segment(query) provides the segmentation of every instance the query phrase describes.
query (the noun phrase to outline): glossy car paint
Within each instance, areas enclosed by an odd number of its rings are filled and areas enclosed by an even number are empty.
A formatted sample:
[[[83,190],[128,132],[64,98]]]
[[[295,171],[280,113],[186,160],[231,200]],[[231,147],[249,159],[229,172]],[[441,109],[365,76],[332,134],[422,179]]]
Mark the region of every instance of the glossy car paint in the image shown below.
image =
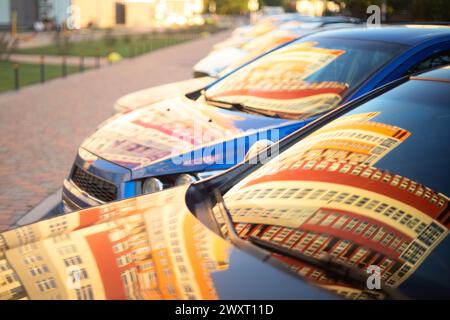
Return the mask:
[[[46,220],[5,232],[0,235],[0,266],[14,281],[0,285],[0,297],[4,299],[281,299],[324,299],[337,298],[336,293],[349,298],[365,299],[369,298],[384,299],[387,291],[363,290],[355,284],[337,283],[331,278],[322,278],[321,271],[282,255],[267,252],[263,253],[224,240],[211,231],[213,227],[206,220],[200,208],[207,203],[207,190],[217,187],[252,168],[242,164],[217,177],[189,186],[183,186],[157,193],[119,201]],[[376,93],[372,93],[329,114],[305,130],[301,130],[281,143],[288,143],[292,139],[295,145],[281,155],[278,162],[259,167],[225,193],[225,203],[232,212],[240,238],[249,238],[247,224],[257,228],[259,223],[278,228],[278,234],[273,233],[268,238],[280,243],[283,227],[298,228],[297,222],[305,223],[304,217],[326,209],[321,207],[324,200],[335,214],[344,204],[323,199],[319,206],[318,199],[294,200],[288,197],[258,197],[258,200],[247,199],[245,206],[260,212],[262,200],[287,211],[269,222],[266,217],[247,216],[234,211],[240,207],[238,193],[262,188],[265,183],[274,190],[281,186],[285,192],[288,182],[299,191],[304,187],[332,185],[348,195],[356,188],[372,197],[389,197],[388,205],[398,206],[394,210],[406,210],[431,226],[447,230],[436,234],[415,233],[409,229],[411,243],[429,242],[422,258],[409,262],[413,265],[405,274],[387,274],[387,279],[395,287],[400,283],[402,288],[419,296],[429,292],[428,298],[448,293],[448,282],[438,283],[430,282],[425,273],[435,270],[430,265],[431,259],[442,268],[443,242],[448,246],[448,197],[402,176],[394,176],[376,167],[412,139],[416,133],[389,123],[389,116],[382,121],[378,112],[356,113],[354,107],[367,102],[395,85],[391,85]],[[314,161],[299,161],[315,144],[308,143],[308,139],[316,140],[322,133],[339,133],[339,130],[356,130],[377,137],[378,145],[373,145],[367,157],[357,158],[361,163],[348,164],[336,162],[338,169]],[[407,246],[394,250],[372,243],[371,236],[354,233],[348,242],[384,252],[378,264],[391,256],[408,266]],[[353,206],[357,217],[379,224],[379,232],[391,232],[396,236],[404,236],[406,225],[379,213],[364,214],[361,206]],[[440,87],[449,86],[450,67],[411,77],[413,83],[420,87],[421,82],[439,82]],[[308,223],[314,231],[342,235],[336,217],[327,224]],[[46,275],[35,277],[30,271],[29,263],[37,267],[46,266]],[[68,264],[82,279],[72,281],[67,269]],[[404,124],[413,123],[417,129],[417,114],[411,114]],[[289,209],[308,209],[297,218]],[[351,112],[332,123],[328,122],[347,111]],[[399,184],[383,181],[387,178],[399,180]],[[438,177],[447,191],[445,177]],[[42,281],[50,281],[46,290]],[[385,148],[384,152],[374,151],[379,147]],[[433,134],[433,127],[424,129]],[[285,162],[298,163],[293,167]],[[433,166],[425,171],[433,173]],[[213,210],[217,218],[220,212]]]
[[[75,165],[96,176],[111,182],[118,186],[118,198],[126,198],[136,195],[138,190],[135,181],[144,177],[178,173],[223,170],[242,160],[252,144],[262,137],[275,141],[293,132],[306,123],[305,121],[290,121],[230,111],[199,104],[185,97],[178,97],[163,102],[136,110],[120,117],[120,121],[112,121],[106,124],[83,143],[75,160]],[[98,201],[78,188],[70,180],[65,180],[63,187],[64,198],[70,206],[82,207],[95,205]],[[144,153],[131,151],[136,140],[132,133],[127,132],[128,123],[137,122],[143,126],[139,136],[152,140],[153,148],[147,148]],[[191,151],[174,153],[174,143],[179,145],[180,141],[174,137],[179,127],[183,127],[182,138]],[[218,137],[210,137],[211,141],[207,144],[200,144],[194,141],[197,136],[211,132],[216,133]],[[189,159],[175,165],[174,159]],[[121,137],[110,133],[119,129]],[[238,154],[235,149],[238,144],[243,148]],[[232,165],[226,161],[231,156],[233,160]],[[95,155],[87,150],[96,149]],[[130,139],[123,138],[130,134]],[[127,160],[132,155],[133,161]],[[276,135],[271,133],[276,129]],[[223,139],[226,132],[227,139]]]
[[[198,90],[205,87],[217,79],[209,77],[204,77],[202,78],[198,78],[185,80],[140,90],[126,95],[117,100],[114,105],[114,111],[117,113],[126,112],[164,100]]]
[[[0,234],[0,265],[14,269],[15,281],[7,287],[0,283],[0,299],[86,299],[109,300],[136,299],[300,299],[337,299],[334,295],[319,288],[312,287],[285,269],[276,268],[256,257],[235,247],[208,229],[193,216],[187,207],[184,198],[188,185],[163,192],[117,202],[68,214]],[[41,292],[26,263],[29,256],[40,256],[40,263],[46,265],[53,289]],[[83,278],[80,283],[71,280],[63,260],[72,257],[81,263],[72,267],[72,271],[81,270]],[[30,246],[24,246],[16,234],[33,232],[35,241]],[[61,259],[57,252],[69,247],[76,251]],[[59,234],[52,233],[52,229],[55,224],[66,226]],[[89,289],[81,294],[76,292],[81,286]],[[139,276],[132,277],[133,269],[139,269]],[[55,242],[57,237],[67,239],[62,242]],[[125,287],[124,276],[129,285]],[[130,257],[133,261],[126,260],[126,256]]]

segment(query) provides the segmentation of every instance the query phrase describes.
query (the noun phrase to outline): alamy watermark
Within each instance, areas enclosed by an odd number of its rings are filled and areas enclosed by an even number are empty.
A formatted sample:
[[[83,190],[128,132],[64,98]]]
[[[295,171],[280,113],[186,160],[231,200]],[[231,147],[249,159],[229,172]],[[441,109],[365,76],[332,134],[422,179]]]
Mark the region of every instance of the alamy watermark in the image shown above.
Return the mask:
[[[369,275],[366,281],[366,285],[369,290],[381,290],[381,268],[377,265],[369,265],[366,271]]]
[[[81,29],[81,9],[79,6],[75,5],[70,5],[69,7],[68,5],[66,12],[67,14],[66,25],[69,30],[77,30]]]
[[[69,267],[68,267],[66,271],[67,271],[66,286],[68,289],[76,290],[81,288],[82,272],[82,271],[79,266],[74,265]]]
[[[366,24],[367,24],[367,27],[381,27],[382,10],[380,6],[376,5],[371,5],[367,7],[366,13],[370,15],[368,16]]]
[[[260,130],[262,131],[250,130],[239,132],[235,130],[218,130],[205,128],[195,120],[193,128],[178,130],[173,132],[172,137],[181,142],[173,147],[171,153],[171,159],[174,165],[195,165],[206,164],[210,165],[214,164],[219,165],[234,165],[245,160],[252,164],[260,163],[265,164],[279,154],[278,144],[273,144],[280,139],[280,133],[278,129]]]

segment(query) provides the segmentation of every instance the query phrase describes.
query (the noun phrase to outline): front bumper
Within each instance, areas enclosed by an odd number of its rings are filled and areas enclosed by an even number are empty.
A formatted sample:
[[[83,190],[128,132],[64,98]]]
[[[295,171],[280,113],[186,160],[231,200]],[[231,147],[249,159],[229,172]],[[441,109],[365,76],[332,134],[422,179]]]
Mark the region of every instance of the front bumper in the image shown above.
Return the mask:
[[[66,211],[72,211],[99,205],[106,202],[98,199],[86,189],[75,183],[72,179],[75,167],[97,178],[114,185],[116,190],[112,201],[131,197],[136,195],[135,182],[131,181],[131,172],[127,169],[102,159],[92,154],[81,148],[75,160],[74,165],[68,178],[63,181],[62,194],[63,203]]]
[[[64,207],[64,211],[68,212],[71,211],[76,211],[81,209],[99,205],[104,204],[99,200],[91,197],[86,193],[79,189],[73,182],[68,179],[63,180],[62,194],[62,198]]]

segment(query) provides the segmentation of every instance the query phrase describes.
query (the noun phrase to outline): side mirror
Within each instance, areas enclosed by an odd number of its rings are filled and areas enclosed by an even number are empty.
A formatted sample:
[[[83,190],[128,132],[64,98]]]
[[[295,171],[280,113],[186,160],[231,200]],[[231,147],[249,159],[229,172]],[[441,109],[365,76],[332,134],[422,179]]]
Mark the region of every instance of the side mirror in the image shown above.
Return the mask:
[[[273,141],[265,139],[255,142],[251,147],[250,147],[244,158],[244,161],[248,161],[250,159],[254,157],[258,154],[263,150],[273,145],[274,143]]]

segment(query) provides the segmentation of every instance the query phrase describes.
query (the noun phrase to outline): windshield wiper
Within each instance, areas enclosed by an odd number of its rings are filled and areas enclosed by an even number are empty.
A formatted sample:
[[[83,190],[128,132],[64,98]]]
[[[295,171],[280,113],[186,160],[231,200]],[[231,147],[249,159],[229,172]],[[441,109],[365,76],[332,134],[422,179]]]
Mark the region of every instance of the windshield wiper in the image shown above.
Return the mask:
[[[236,230],[232,217],[218,189],[214,189],[214,194],[223,218],[227,227],[229,237],[232,242],[240,247],[249,243],[259,248],[269,252],[269,254],[265,254],[259,253],[264,256],[264,260],[268,260],[272,253],[276,253],[310,265],[318,268],[322,270],[331,278],[337,280],[341,280],[347,283],[352,283],[364,289],[366,288],[368,275],[364,273],[359,269],[336,260],[330,256],[325,256],[321,258],[313,257],[300,252],[292,250],[272,242],[266,241],[256,237],[251,236],[246,240],[240,237]],[[408,298],[396,290],[385,285],[384,282],[381,282],[381,291],[392,299],[401,300]],[[368,290],[364,292],[369,295],[376,296]]]
[[[226,109],[231,110],[235,110],[243,112],[256,114],[274,118],[280,118],[279,114],[275,112],[269,111],[265,111],[258,108],[251,107],[241,103],[234,103],[211,99],[204,96],[206,102],[209,104],[217,107]]]
[[[368,276],[358,268],[348,265],[335,259],[328,255],[325,255],[320,258],[313,257],[297,251],[292,250],[272,242],[266,241],[256,237],[250,236],[247,240],[255,245],[268,251],[282,255],[318,268],[324,271],[328,275],[330,279],[338,280],[342,280],[347,283],[356,285],[363,288],[363,290],[366,289]],[[397,291],[386,286],[384,282],[381,282],[380,290],[392,299],[401,300],[407,299],[407,297]],[[363,291],[366,293],[373,296],[372,292],[368,291]]]

